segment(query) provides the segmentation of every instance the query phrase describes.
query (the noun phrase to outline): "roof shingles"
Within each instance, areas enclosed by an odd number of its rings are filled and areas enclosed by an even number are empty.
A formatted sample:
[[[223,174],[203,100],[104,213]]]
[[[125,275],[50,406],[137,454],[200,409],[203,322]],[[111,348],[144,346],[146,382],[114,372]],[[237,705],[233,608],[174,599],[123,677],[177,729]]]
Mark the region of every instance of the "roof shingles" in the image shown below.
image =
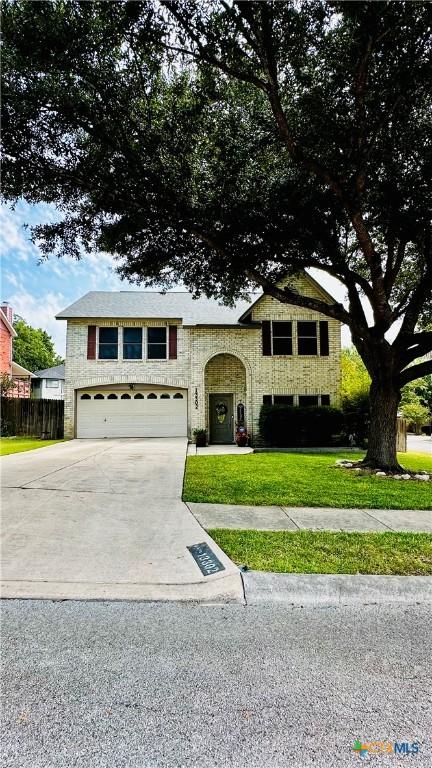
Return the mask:
[[[216,300],[202,297],[195,300],[189,292],[169,292],[165,293],[153,292],[124,291],[116,292],[91,291],[75,302],[57,315],[57,319],[90,318],[112,318],[181,319],[184,325],[238,325],[240,318],[258,295],[252,295],[250,301],[240,301],[233,307],[229,307],[218,304]]]

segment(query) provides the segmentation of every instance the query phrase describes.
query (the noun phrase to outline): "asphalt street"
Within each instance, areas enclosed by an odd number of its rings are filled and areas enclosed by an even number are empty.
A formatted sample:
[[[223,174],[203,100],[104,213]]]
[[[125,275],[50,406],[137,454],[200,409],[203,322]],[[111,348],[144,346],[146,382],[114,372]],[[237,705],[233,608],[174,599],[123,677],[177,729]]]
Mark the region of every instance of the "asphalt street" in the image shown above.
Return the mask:
[[[432,766],[431,648],[432,613],[429,607],[374,607],[307,609],[269,605],[245,606],[210,606],[168,603],[11,601],[2,604],[3,719],[2,768],[224,768],[299,768],[368,765],[393,766],[403,760],[405,766]],[[352,751],[355,739],[418,742],[421,750],[416,754],[360,756]]]

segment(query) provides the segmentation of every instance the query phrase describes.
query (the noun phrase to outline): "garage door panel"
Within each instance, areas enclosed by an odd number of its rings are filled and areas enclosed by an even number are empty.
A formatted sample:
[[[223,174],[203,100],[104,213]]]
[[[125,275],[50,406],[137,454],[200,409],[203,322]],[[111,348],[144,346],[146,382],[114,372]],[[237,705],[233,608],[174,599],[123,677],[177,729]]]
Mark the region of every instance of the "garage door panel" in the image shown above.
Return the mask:
[[[81,400],[78,394],[77,409],[77,437],[82,438],[115,437],[174,437],[187,436],[187,404],[186,393],[183,393],[183,399],[164,398],[150,399],[134,399],[126,400],[105,398],[96,400],[94,398]]]

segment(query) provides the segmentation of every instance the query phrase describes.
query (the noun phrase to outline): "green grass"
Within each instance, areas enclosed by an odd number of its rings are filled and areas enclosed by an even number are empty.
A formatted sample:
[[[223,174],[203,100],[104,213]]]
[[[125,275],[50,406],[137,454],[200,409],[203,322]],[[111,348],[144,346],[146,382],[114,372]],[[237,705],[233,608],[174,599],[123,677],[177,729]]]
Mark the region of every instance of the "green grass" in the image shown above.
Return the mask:
[[[432,509],[432,484],[421,481],[397,481],[390,478],[378,478],[372,475],[359,475],[348,470],[337,468],[334,462],[339,458],[360,459],[361,453],[264,453],[240,455],[204,456],[188,457],[184,490],[184,501],[257,505],[275,505],[347,508]],[[432,470],[432,458],[421,453],[399,454],[399,461],[411,470]]]
[[[0,440],[0,455],[7,455],[20,452],[28,451],[62,442],[64,440],[42,440],[37,438],[21,437],[2,437]]]
[[[399,575],[423,575],[432,574],[432,534],[422,533],[363,533],[295,531],[268,532],[245,530],[213,529],[208,532],[232,560],[239,565],[245,565],[254,570],[287,573],[370,574]]]

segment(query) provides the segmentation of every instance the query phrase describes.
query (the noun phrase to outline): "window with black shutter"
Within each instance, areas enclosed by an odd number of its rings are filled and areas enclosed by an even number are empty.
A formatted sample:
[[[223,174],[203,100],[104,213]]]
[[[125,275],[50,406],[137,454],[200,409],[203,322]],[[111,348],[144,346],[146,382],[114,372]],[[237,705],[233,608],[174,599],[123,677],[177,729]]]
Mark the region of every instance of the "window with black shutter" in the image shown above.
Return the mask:
[[[292,355],[292,323],[289,321],[272,321],[272,355]]]
[[[298,355],[318,355],[317,340],[317,322],[299,321],[297,325],[298,337]]]

